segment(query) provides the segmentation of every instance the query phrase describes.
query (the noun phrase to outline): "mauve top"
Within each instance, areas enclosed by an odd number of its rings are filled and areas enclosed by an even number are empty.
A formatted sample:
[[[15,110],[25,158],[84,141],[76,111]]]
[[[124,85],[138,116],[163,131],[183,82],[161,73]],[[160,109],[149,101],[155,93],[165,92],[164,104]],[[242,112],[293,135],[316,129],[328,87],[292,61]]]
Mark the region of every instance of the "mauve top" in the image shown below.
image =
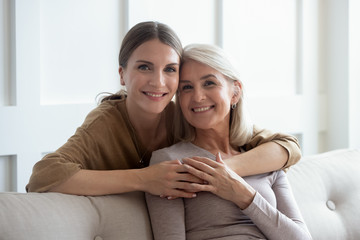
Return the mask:
[[[232,202],[223,199],[209,192],[199,192],[196,197],[191,199],[185,199],[181,198],[173,200],[164,199],[154,195],[146,194],[146,198],[151,220],[155,240],[162,239],[169,239],[173,240],[182,239],[194,240],[209,239],[223,239],[221,240],[240,239],[312,239],[305,224],[292,194],[286,175],[283,170],[246,177],[243,179],[257,191],[253,201],[246,209],[242,210]],[[150,165],[171,159],[181,159],[185,157],[198,156],[203,156],[215,160],[215,156],[209,152],[191,143],[186,143],[182,142],[166,148],[153,152]]]

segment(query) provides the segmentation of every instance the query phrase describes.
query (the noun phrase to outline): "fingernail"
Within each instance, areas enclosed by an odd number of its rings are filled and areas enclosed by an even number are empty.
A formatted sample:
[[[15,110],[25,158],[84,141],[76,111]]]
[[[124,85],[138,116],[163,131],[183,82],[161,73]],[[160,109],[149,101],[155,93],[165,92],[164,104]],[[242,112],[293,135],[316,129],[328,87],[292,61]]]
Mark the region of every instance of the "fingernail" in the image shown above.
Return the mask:
[[[192,196],[193,198],[197,196],[198,195],[194,194]]]

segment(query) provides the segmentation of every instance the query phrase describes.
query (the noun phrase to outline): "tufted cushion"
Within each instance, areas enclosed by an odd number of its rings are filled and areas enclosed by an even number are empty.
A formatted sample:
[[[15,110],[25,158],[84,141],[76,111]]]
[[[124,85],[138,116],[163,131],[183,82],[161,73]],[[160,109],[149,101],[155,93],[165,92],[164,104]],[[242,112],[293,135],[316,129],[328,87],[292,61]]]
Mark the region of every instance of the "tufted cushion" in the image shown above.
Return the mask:
[[[288,176],[291,185],[297,202],[313,238],[317,240],[322,239],[360,239],[360,154],[360,150],[339,150],[307,157],[303,157],[301,161],[290,169]]]
[[[25,239],[47,240],[52,239],[81,240],[123,239],[143,239],[152,239],[151,228],[145,203],[143,193],[137,192],[111,196],[89,197],[75,196],[56,193],[30,193],[26,194],[18,193],[0,193],[0,239],[12,240]]]

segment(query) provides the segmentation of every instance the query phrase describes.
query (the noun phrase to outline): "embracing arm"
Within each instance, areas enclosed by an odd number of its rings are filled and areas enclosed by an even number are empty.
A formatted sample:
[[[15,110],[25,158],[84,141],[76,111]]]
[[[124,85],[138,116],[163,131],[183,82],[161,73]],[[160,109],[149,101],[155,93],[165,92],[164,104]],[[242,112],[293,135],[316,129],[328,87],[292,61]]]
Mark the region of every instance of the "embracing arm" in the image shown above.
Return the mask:
[[[55,152],[47,155],[41,160],[35,164],[32,175],[26,188],[28,192],[45,192],[52,191],[71,194],[82,195],[94,195],[115,194],[133,191],[144,191],[158,195],[162,195],[184,197],[192,197],[194,193],[188,193],[178,189],[186,189],[187,181],[191,181],[189,174],[179,174],[185,170],[179,161],[171,161],[140,169],[139,160],[139,154],[132,138],[133,136],[128,128],[125,120],[122,120],[122,114],[118,111],[114,110],[111,103],[101,105],[89,114],[84,123],[68,141]]]
[[[244,145],[246,152],[224,160],[231,169],[241,176],[246,176],[264,173],[281,169],[286,169],[300,160],[301,154],[299,143],[295,137],[280,133],[275,134],[268,130],[260,130],[254,127],[254,134],[250,142]]]
[[[157,195],[172,196],[176,196],[188,198],[195,197],[194,193],[191,193],[179,190],[180,189],[188,188],[189,175],[179,173],[184,171],[184,167],[177,161],[168,161],[144,168],[140,169],[116,170],[88,170],[82,169],[65,181],[49,189],[50,192],[58,192],[67,194],[82,195],[103,195],[116,194],[134,191],[142,191]]]
[[[131,146],[124,143],[114,145],[108,144],[116,141],[106,141],[107,144],[100,145],[83,129],[79,128],[76,134],[65,144],[54,153],[49,154],[40,161],[35,164],[30,180],[25,189],[29,192],[56,192],[79,195],[96,195],[115,194],[133,191],[143,191],[158,195],[174,196],[181,197],[193,197],[193,193],[186,192],[178,189],[186,189],[187,182],[195,179],[188,174],[182,174],[185,170],[178,160],[165,162],[141,169],[135,169],[133,158],[138,158],[135,150],[133,154],[123,155],[122,152],[130,152]],[[113,153],[118,153],[115,157]]]

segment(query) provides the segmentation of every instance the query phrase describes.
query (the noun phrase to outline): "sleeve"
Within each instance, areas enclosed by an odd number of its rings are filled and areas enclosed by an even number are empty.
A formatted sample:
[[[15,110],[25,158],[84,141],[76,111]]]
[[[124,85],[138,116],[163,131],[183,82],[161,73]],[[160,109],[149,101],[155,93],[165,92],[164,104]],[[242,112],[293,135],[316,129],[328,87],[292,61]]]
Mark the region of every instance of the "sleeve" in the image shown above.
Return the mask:
[[[302,217],[292,193],[291,189],[285,174],[283,171],[279,171],[279,175],[276,180],[273,186],[273,189],[276,199],[277,208],[274,207],[257,192],[252,203],[247,208],[243,210],[243,213],[250,217],[254,223],[265,235],[269,239],[274,239],[279,240],[286,239],[301,240],[312,239],[310,234]]]
[[[61,147],[56,151],[45,156],[38,162],[34,165],[32,174],[26,187],[26,191],[31,192],[45,192],[63,182],[72,176],[80,170],[88,168],[86,161],[93,153],[92,149],[96,149],[96,145],[90,136],[82,128],[78,128],[75,134]]]
[[[186,240],[185,219],[184,204],[184,200],[181,198],[170,200],[146,193],[145,194],[146,200],[151,222],[154,238],[156,240]],[[158,162],[165,161],[171,158],[161,150],[153,153],[151,160],[151,162]]]
[[[300,160],[301,156],[301,152],[299,143],[297,139],[293,136],[287,134],[281,133],[274,133],[269,130],[261,129],[256,126],[254,126],[253,136],[248,143],[244,145],[244,149],[247,151],[252,149],[264,143],[270,142],[274,142],[280,145],[286,149],[289,155],[288,161],[283,168],[285,171],[291,166],[295,164]]]
[[[99,105],[101,106],[89,113],[81,127],[78,128],[74,135],[69,138],[67,142],[53,153],[48,154],[41,160],[34,165],[32,174],[26,189],[29,192],[45,192],[65,181],[82,169],[95,170],[105,170],[124,169],[139,168],[139,157],[126,121],[122,117],[122,113],[106,105]]]

